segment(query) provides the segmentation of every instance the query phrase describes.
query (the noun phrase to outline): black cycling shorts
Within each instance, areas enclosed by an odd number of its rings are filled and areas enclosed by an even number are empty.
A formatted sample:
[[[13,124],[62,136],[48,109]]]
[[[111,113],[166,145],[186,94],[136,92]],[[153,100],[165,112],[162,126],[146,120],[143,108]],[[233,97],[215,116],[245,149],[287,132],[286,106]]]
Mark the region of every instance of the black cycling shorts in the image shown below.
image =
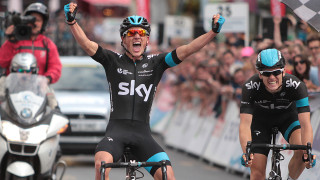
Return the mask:
[[[120,159],[123,154],[125,147],[130,147],[132,153],[135,157],[137,161],[144,162],[158,162],[163,160],[167,160],[168,165],[171,165],[168,155],[164,151],[156,141],[152,137],[150,128],[148,124],[142,121],[113,119],[109,121],[107,128],[105,137],[100,141],[96,148],[96,153],[99,151],[104,151],[109,152],[113,157],[115,163]],[[145,169],[153,176],[156,171],[159,167],[146,167]]]
[[[252,143],[265,143],[269,144],[271,143],[272,135],[272,128],[274,127],[278,127],[278,129],[282,134],[286,141],[289,142],[290,137],[293,131],[294,131],[301,128],[298,119],[298,113],[295,111],[278,111],[276,110],[273,112],[261,110],[260,112],[259,110],[254,112],[251,127]],[[263,155],[268,156],[269,152],[269,149],[263,148],[255,148],[252,151],[255,153],[265,154]]]

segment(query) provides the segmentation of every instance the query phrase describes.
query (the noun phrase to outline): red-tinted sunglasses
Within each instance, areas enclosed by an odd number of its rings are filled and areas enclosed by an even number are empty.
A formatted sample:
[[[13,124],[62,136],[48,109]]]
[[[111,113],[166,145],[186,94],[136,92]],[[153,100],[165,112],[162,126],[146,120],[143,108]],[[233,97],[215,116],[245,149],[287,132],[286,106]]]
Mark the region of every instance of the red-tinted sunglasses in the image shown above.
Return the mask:
[[[131,29],[126,31],[123,33],[129,37],[136,36],[134,35],[138,34],[142,37],[147,36],[145,35],[149,35],[149,33],[144,29],[137,29],[139,30],[133,29]]]

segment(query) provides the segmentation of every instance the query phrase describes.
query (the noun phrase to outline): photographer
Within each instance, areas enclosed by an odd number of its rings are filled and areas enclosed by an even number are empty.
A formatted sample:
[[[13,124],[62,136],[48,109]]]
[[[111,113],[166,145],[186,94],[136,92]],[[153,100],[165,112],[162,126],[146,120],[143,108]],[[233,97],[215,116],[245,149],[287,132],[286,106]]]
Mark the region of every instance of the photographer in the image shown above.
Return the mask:
[[[6,23],[8,26],[5,31],[5,33],[8,38],[0,48],[0,66],[7,69],[7,75],[9,72],[9,67],[12,59],[14,55],[20,52],[28,52],[33,54],[37,58],[37,62],[39,67],[39,74],[47,77],[49,83],[53,83],[57,82],[61,75],[61,70],[62,66],[60,60],[56,45],[47,37],[43,34],[47,25],[49,17],[48,11],[46,6],[41,3],[32,3],[27,7],[22,16],[20,16],[16,13],[11,13],[7,19]]]
[[[0,49],[0,66],[6,69],[6,74],[10,73],[9,69],[13,57],[18,53],[26,52],[28,53],[32,53],[36,58],[39,70],[38,74],[43,75],[47,77],[48,83],[54,83],[58,81],[61,75],[61,71],[62,65],[59,56],[57,48],[53,41],[44,35],[43,34],[46,28],[49,18],[49,14],[47,8],[44,4],[40,3],[32,3],[25,10],[22,15],[15,13],[8,13],[5,24],[6,24],[6,28],[5,33],[8,39],[2,45]],[[52,97],[54,100],[56,102],[54,95]],[[57,103],[55,102],[55,107],[57,107]]]

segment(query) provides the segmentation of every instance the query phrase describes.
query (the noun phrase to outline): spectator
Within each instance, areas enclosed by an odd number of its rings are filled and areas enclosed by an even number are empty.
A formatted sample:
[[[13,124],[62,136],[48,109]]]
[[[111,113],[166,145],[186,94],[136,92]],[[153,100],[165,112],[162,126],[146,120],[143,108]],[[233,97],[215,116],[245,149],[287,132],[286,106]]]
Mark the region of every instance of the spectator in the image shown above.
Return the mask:
[[[309,77],[310,77],[310,71],[311,63],[307,58],[306,56],[301,55],[297,55],[293,57],[294,65],[294,69],[293,74],[306,84],[308,90],[313,91],[317,89],[318,87],[312,83]]]
[[[306,54],[307,50],[304,45],[298,44],[294,44],[289,47],[289,51],[291,55],[291,57],[293,57],[297,55],[302,55]]]
[[[286,61],[286,67],[285,65],[286,73],[292,74],[293,68],[293,64],[292,60],[293,62],[292,57],[290,51],[290,46],[286,44],[283,44],[283,45],[279,47],[279,51],[281,52],[283,56]]]
[[[319,87],[320,85],[320,70],[319,72],[320,66],[320,57],[318,57],[317,60],[317,66],[311,66],[310,73],[310,78],[313,84],[314,84]]]
[[[309,36],[307,40],[307,45],[310,51],[311,55],[310,58],[312,67],[313,66],[317,66],[317,59],[320,53],[320,38],[319,34],[313,34]]]
[[[254,51],[248,50],[250,51],[247,52],[251,51],[249,52],[251,53],[245,53],[246,51],[243,52],[243,57],[242,57],[244,61],[244,65],[243,65],[242,69],[245,75],[245,77],[250,77],[256,73],[257,73],[257,71],[255,67],[256,57],[257,59],[257,53]],[[253,50],[253,48],[251,49]],[[248,56],[249,55],[251,56]]]
[[[241,58],[245,59],[242,61],[244,62],[248,59],[246,58],[250,58],[254,53],[254,51],[252,47],[243,47],[241,50]]]
[[[237,69],[236,70],[234,73],[231,84],[233,88],[233,99],[237,101],[238,103],[239,105],[240,103],[242,91],[242,87],[245,82],[248,79],[245,76],[243,69],[239,69],[241,68]]]

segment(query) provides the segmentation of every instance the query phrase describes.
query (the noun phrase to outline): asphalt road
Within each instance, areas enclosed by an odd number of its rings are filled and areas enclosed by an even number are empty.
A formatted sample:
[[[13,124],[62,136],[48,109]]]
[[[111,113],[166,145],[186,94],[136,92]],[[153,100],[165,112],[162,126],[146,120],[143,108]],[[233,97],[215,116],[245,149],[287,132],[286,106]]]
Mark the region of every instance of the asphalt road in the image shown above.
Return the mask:
[[[244,180],[247,178],[243,178],[241,174],[234,173],[228,172],[223,168],[215,166],[203,161],[198,158],[177,150],[175,149],[164,147],[161,140],[157,135],[155,138],[163,147],[168,154],[172,162],[175,174],[176,180],[240,180]],[[63,156],[62,159],[65,160],[68,166],[64,176],[63,180],[89,180],[94,179],[94,156],[82,155],[77,155],[75,156]],[[124,179],[124,175],[125,173],[123,169],[111,169],[110,180],[119,180]],[[143,168],[142,171],[145,175],[145,180],[152,180],[152,178]]]

